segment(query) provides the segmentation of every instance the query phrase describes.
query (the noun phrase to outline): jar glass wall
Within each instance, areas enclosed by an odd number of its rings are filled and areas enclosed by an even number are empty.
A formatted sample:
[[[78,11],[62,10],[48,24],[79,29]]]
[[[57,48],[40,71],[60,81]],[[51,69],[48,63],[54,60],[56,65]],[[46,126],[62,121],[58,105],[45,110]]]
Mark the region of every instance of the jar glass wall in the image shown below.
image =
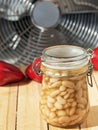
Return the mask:
[[[89,110],[88,88],[87,78],[87,74],[89,67],[89,58],[88,54],[86,50],[80,47],[67,45],[62,45],[58,46],[55,46],[47,48],[43,51],[42,57],[41,70],[43,74],[42,87],[40,105],[40,111],[43,118],[44,119],[50,124],[54,126],[63,127],[68,127],[76,125],[82,123],[86,118],[88,114]]]

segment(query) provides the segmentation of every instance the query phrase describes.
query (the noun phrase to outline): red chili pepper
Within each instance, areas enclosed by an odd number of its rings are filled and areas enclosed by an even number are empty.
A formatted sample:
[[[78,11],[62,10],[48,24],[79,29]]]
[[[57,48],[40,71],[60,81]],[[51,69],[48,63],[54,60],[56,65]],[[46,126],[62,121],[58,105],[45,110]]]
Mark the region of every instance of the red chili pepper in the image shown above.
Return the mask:
[[[0,85],[4,85],[12,82],[17,82],[23,80],[25,77],[23,73],[21,72],[19,68],[11,64],[4,61],[0,61]]]
[[[26,74],[28,78],[29,76],[29,78],[34,80],[35,81],[39,82],[40,84],[42,81],[42,75],[37,73],[35,69],[37,69],[41,70],[40,69],[41,58],[39,57],[35,60],[34,61],[34,62],[29,65],[28,66],[26,69]],[[36,68],[36,67],[37,67],[38,68]]]
[[[94,51],[93,56],[91,60],[94,68],[96,70],[98,70],[98,47],[96,48],[94,48],[93,51]]]

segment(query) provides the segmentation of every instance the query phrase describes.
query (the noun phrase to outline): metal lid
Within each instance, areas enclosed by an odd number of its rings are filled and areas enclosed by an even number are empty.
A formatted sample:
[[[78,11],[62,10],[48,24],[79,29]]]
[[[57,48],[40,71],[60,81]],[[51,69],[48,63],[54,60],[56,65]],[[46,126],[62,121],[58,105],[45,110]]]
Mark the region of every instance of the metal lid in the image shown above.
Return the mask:
[[[50,28],[56,26],[60,17],[60,13],[59,10],[54,3],[48,1],[45,1],[41,2],[37,2],[31,12],[31,17],[32,21],[37,27],[42,28]]]

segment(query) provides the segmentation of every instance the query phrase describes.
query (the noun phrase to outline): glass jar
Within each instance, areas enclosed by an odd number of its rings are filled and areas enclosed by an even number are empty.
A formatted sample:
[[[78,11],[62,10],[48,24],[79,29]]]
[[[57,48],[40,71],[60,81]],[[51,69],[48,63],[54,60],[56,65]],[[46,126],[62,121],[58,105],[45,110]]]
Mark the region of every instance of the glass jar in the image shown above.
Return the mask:
[[[41,60],[42,58],[41,66],[41,71],[43,74],[42,86],[40,104],[40,108],[41,116],[50,124],[54,126],[61,127],[67,127],[74,126],[83,122],[86,118],[88,114],[89,110],[88,88],[87,75],[89,71],[90,61],[90,54],[88,54],[87,50],[77,46],[65,45],[57,45],[59,46],[54,46],[46,48],[42,53],[42,54]]]

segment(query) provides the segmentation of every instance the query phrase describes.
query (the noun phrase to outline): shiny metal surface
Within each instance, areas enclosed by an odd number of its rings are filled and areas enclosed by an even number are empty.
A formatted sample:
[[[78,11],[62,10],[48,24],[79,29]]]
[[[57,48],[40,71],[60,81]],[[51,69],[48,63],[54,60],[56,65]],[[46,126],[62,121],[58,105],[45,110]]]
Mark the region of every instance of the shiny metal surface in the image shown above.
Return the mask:
[[[43,49],[49,46],[54,45],[65,44],[69,44],[81,46],[85,48],[92,48],[92,49],[98,46],[98,4],[97,0],[92,0],[94,1],[88,0],[49,0],[55,3],[57,7],[61,10],[61,16],[59,22],[57,26],[50,29],[41,29],[34,25],[31,19],[30,12],[28,11],[31,11],[36,1],[30,0],[15,0],[17,1],[12,0],[0,0],[0,4],[7,5],[10,3],[9,9],[12,10],[12,11],[8,11],[4,16],[4,17],[0,18],[0,60],[4,60],[9,62],[13,64],[22,65],[26,65],[32,62],[34,58],[35,58],[41,55]],[[15,2],[17,8],[16,9],[14,4],[14,6],[12,6],[14,2]],[[13,13],[13,9],[14,9],[14,13]],[[16,2],[18,3],[17,5]]]
[[[93,48],[98,46],[98,15],[93,13],[87,13],[83,14],[72,14],[64,16],[64,18],[62,18],[62,20],[59,26],[58,25],[58,30],[64,34],[66,38],[67,42],[68,43],[69,43],[81,46],[85,48],[90,48],[94,49]]]
[[[59,2],[58,0],[62,14],[71,13],[78,13],[93,12],[98,12],[98,1],[96,0],[60,0]]]
[[[46,29],[55,27],[57,25],[60,18],[60,12],[58,7],[57,6],[56,7],[54,3],[47,1],[43,1],[41,2],[37,2],[34,7],[31,11],[31,16],[30,14],[31,18],[31,19],[34,25],[41,29],[46,28]]]

